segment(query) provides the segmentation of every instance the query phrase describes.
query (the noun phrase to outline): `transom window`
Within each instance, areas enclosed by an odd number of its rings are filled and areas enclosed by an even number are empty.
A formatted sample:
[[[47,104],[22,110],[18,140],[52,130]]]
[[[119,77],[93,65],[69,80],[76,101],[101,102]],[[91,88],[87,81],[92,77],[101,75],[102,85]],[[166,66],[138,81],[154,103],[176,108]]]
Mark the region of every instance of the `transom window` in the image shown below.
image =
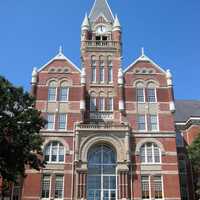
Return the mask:
[[[140,152],[141,163],[153,164],[157,163],[161,163],[161,154],[160,149],[156,144],[152,143],[147,143],[145,144],[141,147]]]
[[[55,163],[64,162],[64,148],[63,144],[59,143],[61,142],[54,141],[50,143],[45,147],[44,156],[45,154],[45,161],[49,163]]]
[[[116,200],[117,191],[116,188],[116,155],[114,151],[109,147],[105,145],[98,145],[90,150],[88,156],[88,169],[87,190],[87,199],[90,200]]]

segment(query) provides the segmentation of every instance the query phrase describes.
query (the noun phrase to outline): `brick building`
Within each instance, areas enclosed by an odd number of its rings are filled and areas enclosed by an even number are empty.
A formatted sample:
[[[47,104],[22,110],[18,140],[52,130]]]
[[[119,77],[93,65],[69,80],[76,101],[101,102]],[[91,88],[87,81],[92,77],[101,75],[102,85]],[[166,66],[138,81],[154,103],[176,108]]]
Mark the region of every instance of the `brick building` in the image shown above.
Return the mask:
[[[61,48],[57,55],[46,64],[39,69],[34,69],[32,76],[32,94],[36,96],[36,107],[41,110],[48,123],[41,133],[45,140],[43,146],[44,158],[47,162],[46,168],[39,172],[34,170],[27,170],[27,177],[24,179],[20,196],[24,200],[52,199],[79,200],[83,199],[92,200],[102,200],[131,199],[135,200],[148,199],[178,200],[183,199],[193,200],[193,196],[191,172],[185,153],[185,145],[191,143],[196,134],[200,131],[199,120],[200,115],[197,111],[200,107],[200,103],[191,101],[177,101],[175,106],[173,91],[172,75],[169,70],[165,70],[145,55],[143,50],[139,57],[129,67],[122,67],[122,36],[121,27],[118,17],[114,16],[106,0],[96,0],[89,15],[84,18],[81,28],[81,57],[82,67],[78,67],[65,57]],[[17,199],[17,186],[12,191],[13,199]],[[176,105],[179,109],[174,116]]]

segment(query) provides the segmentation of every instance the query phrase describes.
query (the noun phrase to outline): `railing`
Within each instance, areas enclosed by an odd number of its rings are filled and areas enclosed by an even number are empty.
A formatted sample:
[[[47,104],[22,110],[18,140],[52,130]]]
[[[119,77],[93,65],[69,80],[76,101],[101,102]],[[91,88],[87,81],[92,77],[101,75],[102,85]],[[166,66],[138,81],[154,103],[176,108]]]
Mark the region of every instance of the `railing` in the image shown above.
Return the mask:
[[[114,48],[118,46],[119,42],[113,41],[101,41],[95,40],[97,41],[87,41],[83,42],[85,43],[85,46],[90,47],[113,47]]]
[[[90,119],[97,120],[112,120],[113,118],[113,112],[90,112]]]

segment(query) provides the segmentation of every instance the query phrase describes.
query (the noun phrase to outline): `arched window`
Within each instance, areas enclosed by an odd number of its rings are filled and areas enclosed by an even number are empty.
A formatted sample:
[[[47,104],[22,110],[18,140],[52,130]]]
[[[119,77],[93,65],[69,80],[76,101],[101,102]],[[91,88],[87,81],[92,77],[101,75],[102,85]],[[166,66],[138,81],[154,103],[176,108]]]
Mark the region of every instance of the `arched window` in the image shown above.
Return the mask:
[[[108,64],[108,82],[112,82],[113,80],[113,68],[112,64],[113,66],[112,61],[112,56],[108,56],[107,60]]]
[[[68,85],[66,81],[65,81],[61,83],[60,92],[60,99],[58,100],[63,101],[68,101],[69,93],[69,89]]]
[[[91,56],[91,66],[96,66],[96,56],[92,55],[94,56]]]
[[[55,163],[64,162],[64,148],[63,144],[59,143],[61,142],[55,141],[53,141],[46,146],[44,151],[45,161],[49,163]]]
[[[57,85],[56,81],[52,81],[49,83],[48,92],[48,101],[55,101],[56,99],[56,89]]]
[[[142,82],[138,82],[136,85],[136,101],[139,102],[143,102],[141,103],[145,102],[145,95],[144,84]]]
[[[150,164],[161,163],[161,153],[160,149],[156,144],[152,143],[146,143],[141,147],[140,152],[141,163],[148,163]]]
[[[113,149],[105,145],[97,145],[89,151],[88,156],[88,169],[87,190],[87,199],[92,200],[96,199],[101,200],[101,199],[112,200],[116,200],[116,196],[117,192],[116,187],[116,154],[113,150]]]
[[[151,82],[149,84],[148,82],[147,89],[147,101],[151,103],[153,103],[157,101],[156,88],[156,87],[155,83]]]

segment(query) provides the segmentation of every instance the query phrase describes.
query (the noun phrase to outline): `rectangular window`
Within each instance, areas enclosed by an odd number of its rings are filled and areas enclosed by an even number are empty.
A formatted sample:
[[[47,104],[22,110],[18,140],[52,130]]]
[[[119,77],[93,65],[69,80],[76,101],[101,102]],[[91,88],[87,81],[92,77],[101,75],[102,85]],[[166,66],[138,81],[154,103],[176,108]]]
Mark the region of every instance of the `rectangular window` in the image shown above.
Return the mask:
[[[55,101],[56,99],[56,87],[49,87],[48,92],[48,101]]]
[[[150,115],[149,118],[149,130],[152,131],[157,131],[158,129],[158,124],[157,115]]]
[[[108,99],[108,111],[113,111],[113,99],[114,98],[110,97]]]
[[[61,87],[60,90],[60,101],[68,101],[69,88],[67,87]]]
[[[144,93],[144,88],[137,88],[136,91],[136,96],[137,102],[145,102]]]
[[[54,114],[50,114],[50,112],[47,116],[47,129],[52,130],[54,129],[54,127],[55,115]]]
[[[42,179],[42,190],[41,194],[42,192],[41,197],[44,198],[49,198],[50,196],[50,175],[44,175]]]
[[[99,111],[104,111],[105,109],[105,98],[104,97],[100,97],[99,100]]]
[[[62,199],[64,195],[63,196],[64,190],[64,176],[62,175],[56,175],[55,186],[55,199]]]
[[[92,66],[91,71],[92,69],[91,76],[91,80],[92,82],[96,82],[96,67],[94,66]]]
[[[153,144],[152,143],[148,143],[147,146],[147,163],[153,163],[153,150],[152,146]]]
[[[63,113],[61,114],[59,114],[58,119],[58,129],[63,130],[67,129],[66,128],[66,125],[67,115]]]
[[[156,89],[154,88],[147,88],[147,101],[151,103],[156,102]]]
[[[108,82],[113,82],[113,68],[114,67],[110,66],[108,68]]]
[[[90,111],[96,111],[96,98],[92,97],[90,99]]]
[[[100,82],[104,82],[104,67],[102,66],[100,66],[100,70],[99,74],[100,72],[99,76],[100,74],[99,80]]]
[[[162,183],[162,177],[160,176],[155,176],[154,179],[154,189],[155,199],[162,199],[163,198]]]
[[[184,145],[184,141],[183,134],[184,133],[178,132],[176,134],[176,143],[178,147],[183,147]]]
[[[137,123],[138,129],[138,130],[143,131],[147,130],[146,129],[146,119],[145,115],[138,115]]]
[[[150,183],[149,176],[143,176],[141,177],[141,181],[142,195],[142,199],[150,199]]]

